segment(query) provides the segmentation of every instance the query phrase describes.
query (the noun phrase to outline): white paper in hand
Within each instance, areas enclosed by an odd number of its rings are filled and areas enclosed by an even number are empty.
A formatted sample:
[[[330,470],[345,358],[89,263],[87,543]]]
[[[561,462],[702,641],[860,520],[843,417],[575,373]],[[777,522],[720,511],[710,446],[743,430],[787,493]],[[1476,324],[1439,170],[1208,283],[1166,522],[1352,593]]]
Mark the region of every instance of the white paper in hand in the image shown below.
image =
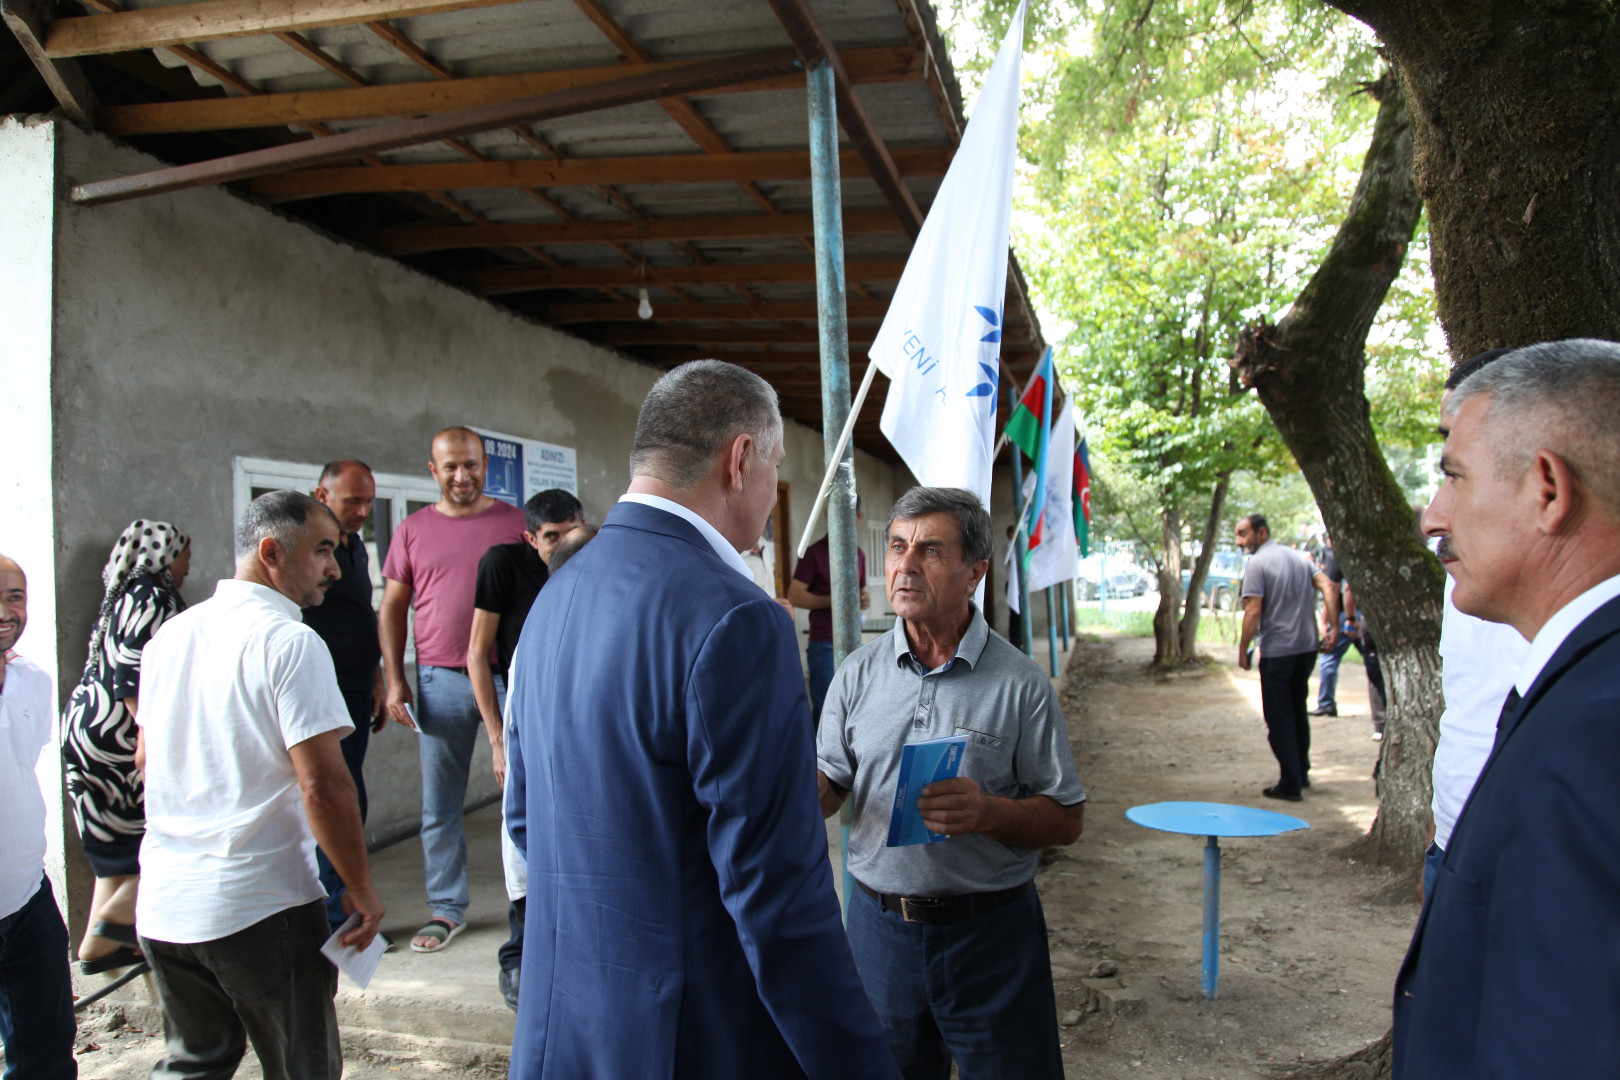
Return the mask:
[[[339,942],[339,937],[359,926],[362,920],[361,914],[356,912],[321,946],[321,952],[341,971],[346,974],[362,989],[367,988],[374,974],[386,947],[381,934],[375,935],[370,943],[363,951]]]

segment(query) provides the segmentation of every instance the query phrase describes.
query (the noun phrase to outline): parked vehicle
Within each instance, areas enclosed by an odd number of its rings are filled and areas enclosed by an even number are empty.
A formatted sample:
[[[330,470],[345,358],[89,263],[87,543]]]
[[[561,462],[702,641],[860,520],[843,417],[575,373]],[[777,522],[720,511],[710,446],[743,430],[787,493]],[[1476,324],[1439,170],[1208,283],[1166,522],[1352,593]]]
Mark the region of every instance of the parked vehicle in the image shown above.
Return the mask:
[[[1078,598],[1082,600],[1097,600],[1105,587],[1109,597],[1131,597],[1142,596],[1152,588],[1153,579],[1126,558],[1093,555],[1081,560],[1076,586]]]
[[[1243,572],[1248,558],[1243,552],[1235,550],[1220,550],[1213,555],[1210,568],[1203,587],[1203,606],[1220,611],[1235,610],[1239,605]],[[1182,574],[1182,587],[1184,595],[1191,583],[1191,561],[1189,560]]]

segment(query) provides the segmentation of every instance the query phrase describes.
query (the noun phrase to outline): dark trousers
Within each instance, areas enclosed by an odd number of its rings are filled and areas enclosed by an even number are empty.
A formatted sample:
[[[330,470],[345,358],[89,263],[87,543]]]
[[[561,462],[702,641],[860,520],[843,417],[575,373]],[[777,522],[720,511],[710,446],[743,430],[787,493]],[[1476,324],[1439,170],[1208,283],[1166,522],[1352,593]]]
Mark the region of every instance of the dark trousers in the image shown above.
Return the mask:
[[[834,645],[830,642],[812,641],[807,643],[806,658],[814,729],[819,727],[819,720],[835,669]]]
[[[946,1080],[954,1058],[960,1079],[1011,1078],[1022,1080],[1061,1080],[1064,1076],[1045,922],[1037,892],[1032,889],[1011,904],[946,925],[908,924],[898,912],[884,911],[879,901],[858,888],[850,897],[847,932],[859,975],[885,1031],[891,1050],[905,1080]]]
[[[363,775],[363,766],[369,743],[373,692],[369,687],[362,691],[346,689],[341,690],[354,730],[339,743],[345,762],[356,786],[361,820],[366,821],[368,806],[367,791]],[[322,851],[317,847],[317,862],[319,878],[328,895],[326,906],[329,923],[334,930],[348,919],[342,908],[342,899],[345,887],[335,869]]]
[[[525,897],[509,902],[509,940],[498,949],[498,961],[500,970],[511,972],[519,970],[521,963],[524,923],[526,910]]]
[[[152,1069],[151,1080],[227,1080],[236,1072],[250,1040],[268,1080],[338,1080],[342,1072],[341,1048],[334,1003],[338,970],[318,951],[330,933],[323,900],[283,910],[225,938],[197,944],[174,944],[142,938],[143,951],[152,968],[164,1019],[167,1056]]]
[[[6,1052],[5,1080],[73,1080],[78,1074],[73,1050],[76,1030],[71,985],[68,936],[48,879],[43,879],[37,891],[17,912],[0,919],[0,1039]]]
[[[1270,746],[1278,761],[1280,776],[1278,786],[1283,793],[1298,795],[1309,772],[1310,731],[1307,704],[1309,681],[1316,659],[1314,651],[1276,657],[1261,656],[1258,667],[1263,710]]]

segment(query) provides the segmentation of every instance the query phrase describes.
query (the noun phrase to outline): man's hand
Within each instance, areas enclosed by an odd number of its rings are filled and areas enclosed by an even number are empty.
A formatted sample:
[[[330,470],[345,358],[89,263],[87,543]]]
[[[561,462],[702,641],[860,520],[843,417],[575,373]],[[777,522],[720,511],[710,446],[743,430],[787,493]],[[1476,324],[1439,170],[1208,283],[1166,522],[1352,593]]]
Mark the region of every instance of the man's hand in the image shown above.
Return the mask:
[[[1331,652],[1334,648],[1338,639],[1338,630],[1336,626],[1326,625],[1323,629],[1320,651],[1324,653]]]
[[[414,698],[407,684],[403,680],[389,685],[385,700],[386,704],[386,714],[396,722],[414,730],[417,726],[412,722],[405,708],[406,704],[414,704]]]
[[[778,597],[774,601],[784,609],[787,613],[791,620],[794,616],[794,605],[788,598]]]
[[[861,610],[866,612],[870,607],[870,596],[867,588],[863,586],[860,590],[860,600],[859,605]]]
[[[371,733],[378,733],[386,726],[389,716],[386,707],[386,683],[380,666],[374,672],[371,709]]]
[[[990,799],[985,796],[975,781],[964,776],[939,781],[924,787],[917,805],[925,825],[930,831],[946,835],[960,835],[984,831],[990,811]]]
[[[493,771],[499,785],[504,788],[507,770],[507,765],[504,747],[504,738],[492,740]]]
[[[361,889],[346,887],[342,899],[343,910],[349,914],[359,911],[362,917],[360,925],[339,937],[339,943],[362,950],[369,946],[376,934],[386,910],[374,888],[368,887]]]
[[[1249,671],[1252,667],[1252,661],[1253,651],[1250,649],[1245,649],[1240,647],[1238,657],[1238,665],[1241,670]]]

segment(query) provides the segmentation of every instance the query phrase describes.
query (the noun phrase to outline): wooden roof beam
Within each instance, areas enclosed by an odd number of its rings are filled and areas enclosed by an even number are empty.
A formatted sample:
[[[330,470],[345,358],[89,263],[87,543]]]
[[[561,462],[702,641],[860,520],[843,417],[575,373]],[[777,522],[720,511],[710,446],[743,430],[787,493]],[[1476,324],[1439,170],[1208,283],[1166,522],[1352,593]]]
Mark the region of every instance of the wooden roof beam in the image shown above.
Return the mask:
[[[920,233],[923,217],[884,141],[864,109],[842,59],[806,0],[768,0],[790,38],[807,64],[824,63],[832,68],[835,78],[839,122],[854,144],[870,173],[908,233],[914,238]]]
[[[91,205],[253,177],[507,126],[619,106],[790,71],[796,64],[791,54],[776,51],[723,60],[700,62],[663,72],[634,75],[589,87],[538,95],[496,105],[483,106],[351,131],[326,138],[73,187],[72,200]],[[478,163],[471,168],[492,168],[496,163]],[[367,169],[378,174],[388,169]]]
[[[474,289],[487,295],[549,289],[569,289],[604,286],[639,287],[643,285],[654,286],[807,283],[815,281],[814,263],[686,266],[572,267],[557,269],[530,267],[494,268],[475,272],[472,276]],[[904,260],[877,260],[846,263],[846,278],[874,281],[898,281],[904,267]]]
[[[587,336],[610,345],[628,347],[670,345],[674,346],[747,345],[793,344],[815,346],[818,340],[816,326],[743,327],[691,327],[679,325],[663,326],[654,325],[610,328]],[[877,334],[877,326],[850,328],[849,339],[852,344],[870,344]]]
[[[287,32],[505,4],[513,0],[201,0],[201,2],[60,19],[52,23],[45,41],[46,52],[53,58],[100,54],[177,45],[192,42]]]
[[[35,0],[0,0],[0,14],[7,25],[65,113],[79,124],[90,127],[97,112],[97,103],[91,86],[77,63],[70,59],[50,57],[45,44],[49,18],[43,4]]]
[[[484,227],[448,226],[402,226],[379,229],[374,241],[378,248],[396,254],[528,244],[644,243],[649,242],[791,237],[813,234],[812,215],[800,213],[603,221],[575,221],[496,225]],[[902,231],[889,211],[857,211],[844,214],[845,235],[873,235],[896,234]]]
[[[249,187],[253,193],[271,199],[292,199],[358,192],[549,187],[587,187],[601,185],[735,182],[739,180],[807,180],[811,172],[808,151],[771,151],[717,155],[695,154],[569,159],[558,161],[527,160],[390,166],[386,168],[340,168],[306,169],[256,179]],[[950,148],[920,148],[895,151],[896,162],[905,175],[940,176],[949,167]],[[841,165],[845,179],[866,176],[864,164],[854,151],[845,151]],[[371,127],[353,135],[384,130]]]
[[[677,304],[655,302],[652,322],[656,324],[685,321],[766,320],[801,320],[812,323],[819,315],[815,301],[781,302],[764,301],[754,304],[729,302]],[[536,316],[553,325],[563,325],[583,323],[640,322],[635,304],[627,302],[622,304],[588,303],[554,303],[535,312]],[[881,319],[887,311],[887,301],[848,301],[848,318],[853,319]]]
[[[368,87],[265,94],[256,91],[251,98],[232,97],[103,107],[97,115],[98,126],[106,133],[125,136],[431,115],[614,80],[630,75],[683,67],[690,62],[661,62],[518,74],[415,82]],[[847,50],[844,61],[857,84],[915,81],[923,77],[922,62],[912,50],[901,46]],[[803,88],[803,74],[786,74],[710,88],[704,94]],[[381,25],[367,26],[382,37]]]

